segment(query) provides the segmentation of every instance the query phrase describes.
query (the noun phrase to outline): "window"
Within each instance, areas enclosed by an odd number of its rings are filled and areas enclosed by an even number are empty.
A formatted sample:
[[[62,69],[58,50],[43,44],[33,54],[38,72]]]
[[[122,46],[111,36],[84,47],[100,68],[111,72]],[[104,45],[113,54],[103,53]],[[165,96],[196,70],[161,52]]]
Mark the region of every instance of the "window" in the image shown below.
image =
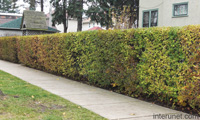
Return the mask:
[[[188,3],[177,3],[179,4],[174,4],[173,7],[173,16],[187,16],[188,14]]]
[[[158,24],[158,10],[150,10],[148,11],[144,11],[143,14],[143,27],[151,27],[159,25]]]

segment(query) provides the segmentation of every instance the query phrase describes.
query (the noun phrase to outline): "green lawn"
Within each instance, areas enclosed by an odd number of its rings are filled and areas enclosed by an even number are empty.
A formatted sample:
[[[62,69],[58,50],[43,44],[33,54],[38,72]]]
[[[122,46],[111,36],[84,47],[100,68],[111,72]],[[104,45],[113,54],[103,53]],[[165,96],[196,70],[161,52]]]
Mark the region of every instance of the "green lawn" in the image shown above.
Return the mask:
[[[60,97],[50,93],[40,88],[30,84],[2,71],[0,71],[0,89],[3,93],[4,94],[3,96],[0,92],[0,120],[54,120],[104,120],[106,119],[90,111],[72,103]]]

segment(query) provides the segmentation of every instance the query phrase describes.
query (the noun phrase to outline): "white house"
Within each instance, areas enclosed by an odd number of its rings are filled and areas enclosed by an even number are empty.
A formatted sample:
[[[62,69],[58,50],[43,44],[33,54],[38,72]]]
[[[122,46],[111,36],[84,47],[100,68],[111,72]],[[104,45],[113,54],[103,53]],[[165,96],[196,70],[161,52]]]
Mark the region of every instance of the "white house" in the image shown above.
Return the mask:
[[[68,27],[67,32],[77,32],[77,20],[75,19],[69,19],[68,22]],[[55,27],[60,31],[61,31],[62,34],[64,31],[64,29],[63,24],[56,24]]]
[[[90,18],[85,18],[84,20],[83,18],[82,31],[86,31],[94,27],[101,27],[100,23],[94,22],[96,21],[91,21]]]
[[[82,31],[86,31],[94,27],[101,27],[100,23],[97,23],[93,21],[92,20],[91,22],[89,18],[84,18],[82,24]],[[78,25],[77,19],[73,18],[70,18],[68,21],[68,27],[67,32],[77,32],[77,23]],[[56,24],[56,28],[60,31],[61,31],[62,34],[64,31],[63,24],[58,24],[60,25]]]
[[[139,27],[145,27],[164,26],[182,26],[196,24],[200,24],[200,0],[140,0],[139,9]]]

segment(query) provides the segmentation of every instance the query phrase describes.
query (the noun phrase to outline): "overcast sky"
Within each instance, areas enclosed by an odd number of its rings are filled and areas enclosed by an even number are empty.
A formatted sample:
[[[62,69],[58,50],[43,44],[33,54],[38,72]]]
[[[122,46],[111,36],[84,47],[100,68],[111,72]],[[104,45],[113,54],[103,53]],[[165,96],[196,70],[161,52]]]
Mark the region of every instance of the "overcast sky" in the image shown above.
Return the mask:
[[[20,13],[22,14],[24,10],[26,10],[27,7],[28,9],[30,5],[28,3],[24,3],[23,0],[18,0],[17,5],[18,6],[19,6]],[[45,14],[49,13],[50,4],[50,0],[44,0],[44,10]],[[41,11],[41,9],[40,4],[37,4],[36,7],[36,11]],[[85,8],[83,9],[88,9],[88,7],[85,3],[83,7]],[[85,17],[85,13],[83,16]],[[54,8],[51,9],[54,10]]]
[[[18,0],[17,5],[19,6],[20,12],[21,13],[23,13],[23,9],[24,10],[29,7],[29,4],[28,3],[24,3],[23,0]],[[51,0],[44,0],[44,12],[47,13],[49,12],[49,7],[50,5],[49,1]],[[40,11],[41,9],[39,4],[37,4],[36,9],[36,11]]]

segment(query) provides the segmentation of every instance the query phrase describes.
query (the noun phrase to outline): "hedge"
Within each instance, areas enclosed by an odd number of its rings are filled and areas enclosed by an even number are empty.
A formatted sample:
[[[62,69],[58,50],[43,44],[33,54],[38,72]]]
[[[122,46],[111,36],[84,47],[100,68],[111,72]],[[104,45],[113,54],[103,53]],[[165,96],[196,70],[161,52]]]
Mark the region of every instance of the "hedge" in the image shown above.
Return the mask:
[[[130,95],[134,97],[146,97],[150,98],[173,105],[177,105],[185,107],[189,106],[198,112],[200,107],[200,76],[199,72],[200,52],[200,25],[195,26],[187,26],[178,28],[172,27],[136,29],[124,30],[93,31],[61,34],[19,37],[14,39],[16,37],[10,38],[12,43],[5,38],[0,38],[0,58],[3,59],[13,61],[17,60],[21,63],[34,68],[61,75],[63,75],[76,80],[86,80],[91,84],[106,88],[111,88],[116,90],[116,91]],[[8,51],[8,45],[10,49],[15,50],[17,45],[17,51],[10,51],[10,55],[15,56],[8,59],[6,56]],[[17,40],[16,45],[13,40]]]
[[[16,62],[14,63],[18,62],[17,51],[16,41],[17,37],[0,37],[0,59],[6,60],[12,62]]]

